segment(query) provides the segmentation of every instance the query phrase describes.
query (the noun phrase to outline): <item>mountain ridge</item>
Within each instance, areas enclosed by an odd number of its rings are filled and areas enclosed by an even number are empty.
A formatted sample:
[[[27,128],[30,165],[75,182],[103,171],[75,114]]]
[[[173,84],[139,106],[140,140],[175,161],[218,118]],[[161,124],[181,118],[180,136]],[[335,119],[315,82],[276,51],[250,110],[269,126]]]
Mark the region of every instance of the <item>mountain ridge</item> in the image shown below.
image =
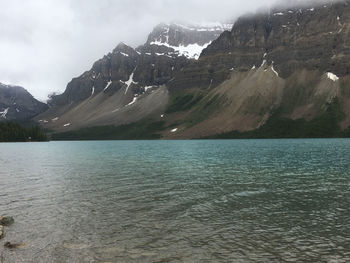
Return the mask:
[[[19,120],[21,121],[28,120],[45,111],[49,108],[47,105],[35,99],[27,90],[22,87],[14,85],[8,85],[0,83],[0,121]]]
[[[160,24],[151,32],[146,43],[134,49],[124,43],[119,43],[113,51],[94,63],[92,68],[70,82],[63,94],[55,96],[48,102],[51,108],[35,120],[44,122],[47,128],[65,130],[72,128],[73,124],[77,127],[100,124],[126,124],[145,117],[144,112],[159,115],[164,111],[169,99],[168,91],[163,86],[169,82],[180,71],[198,57],[198,50],[206,47],[207,43],[213,41],[225,26],[219,27],[216,23],[214,28],[174,24]],[[147,111],[143,105],[137,110],[132,109],[136,101],[149,106]],[[81,114],[76,114],[82,106],[86,112],[91,112],[90,117],[84,116],[85,112]],[[194,45],[197,49],[196,53],[191,51]],[[150,105],[149,100],[155,101]]]
[[[155,36],[150,35],[147,43],[128,54],[128,50],[119,50],[115,60],[122,62],[118,71],[119,76],[117,93],[107,104],[101,93],[101,86],[97,88],[99,99],[94,99],[96,90],[89,84],[83,102],[70,102],[59,108],[64,119],[58,123],[49,123],[47,126],[59,132],[82,129],[86,127],[109,125],[119,126],[142,121],[150,123],[160,121],[164,124],[158,130],[160,138],[169,138],[173,139],[206,137],[236,131],[242,133],[260,129],[274,116],[274,112],[279,111],[279,118],[294,121],[301,119],[310,122],[324,115],[335,100],[338,99],[339,107],[344,113],[344,118],[336,124],[344,131],[350,124],[349,60],[350,18],[349,1],[340,1],[326,5],[317,5],[280,9],[274,9],[270,12],[240,17],[234,24],[230,31],[224,31],[203,50],[200,56],[189,59],[169,46],[174,43],[180,46],[184,38],[178,38],[177,42],[170,42],[165,33],[173,32],[162,25],[155,28]],[[118,117],[105,112],[118,111]],[[54,114],[45,114],[44,118],[53,118]],[[102,106],[103,110],[98,112],[92,109]],[[201,36],[201,45],[208,42]],[[115,109],[107,107],[108,103],[115,105]],[[86,116],[91,113],[95,119]],[[106,80],[102,87],[109,85]],[[210,30],[197,32],[215,32]],[[175,33],[177,25],[173,25]],[[94,105],[89,108],[87,104]],[[151,93],[153,98],[149,99]]]

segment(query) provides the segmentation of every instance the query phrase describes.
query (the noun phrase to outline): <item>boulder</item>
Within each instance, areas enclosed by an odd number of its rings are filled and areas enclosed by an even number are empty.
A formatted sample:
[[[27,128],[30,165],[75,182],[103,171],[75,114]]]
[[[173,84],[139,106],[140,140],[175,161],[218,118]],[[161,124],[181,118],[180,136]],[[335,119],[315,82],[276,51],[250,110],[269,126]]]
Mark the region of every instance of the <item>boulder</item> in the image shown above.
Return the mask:
[[[0,239],[4,238],[3,237],[4,232],[4,228],[1,224],[0,227]]]
[[[14,219],[11,217],[2,217],[0,220],[0,225],[4,226],[8,226],[13,224],[14,223]]]

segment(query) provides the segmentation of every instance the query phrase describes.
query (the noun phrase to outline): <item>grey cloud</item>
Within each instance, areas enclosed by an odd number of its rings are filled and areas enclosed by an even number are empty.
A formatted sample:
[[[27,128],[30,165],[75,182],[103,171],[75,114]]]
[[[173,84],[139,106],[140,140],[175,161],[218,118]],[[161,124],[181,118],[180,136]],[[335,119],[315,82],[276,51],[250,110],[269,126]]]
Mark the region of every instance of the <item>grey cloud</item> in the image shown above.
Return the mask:
[[[176,20],[198,22],[234,19],[247,12],[254,12],[260,8],[270,6],[276,0],[248,0],[244,1],[238,0],[101,0],[97,1],[93,0],[0,0],[0,82],[21,85],[26,88],[36,97],[42,100],[46,99],[48,93],[64,91],[67,83],[74,77],[89,69],[93,62],[112,50],[118,43],[122,41],[135,47],[145,42],[147,35],[155,25],[161,22],[168,22]]]

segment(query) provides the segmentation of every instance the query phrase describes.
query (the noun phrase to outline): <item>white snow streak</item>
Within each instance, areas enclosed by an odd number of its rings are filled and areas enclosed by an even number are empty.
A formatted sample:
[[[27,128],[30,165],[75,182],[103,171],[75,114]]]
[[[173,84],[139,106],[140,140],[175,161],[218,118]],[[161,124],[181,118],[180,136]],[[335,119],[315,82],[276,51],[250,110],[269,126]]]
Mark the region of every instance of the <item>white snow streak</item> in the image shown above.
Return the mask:
[[[278,78],[279,76],[278,72],[274,69],[273,64],[271,67],[272,70],[276,75]]]
[[[207,43],[203,45],[202,46],[196,43],[194,44],[190,44],[186,46],[182,45],[178,46],[173,46],[163,42],[158,41],[154,41],[150,43],[151,45],[166,46],[166,47],[174,49],[176,53],[177,53],[181,56],[184,56],[191,59],[198,59],[202,51],[207,47],[208,47],[211,42]]]
[[[151,89],[155,86],[145,86],[144,89],[146,93],[147,91],[147,90]]]
[[[127,85],[125,92],[126,95],[127,93],[127,92],[129,88],[132,84],[138,84],[138,82],[134,82],[133,78],[135,70],[137,69],[135,68],[131,74],[128,81],[125,82],[121,81],[123,83]]]
[[[173,57],[167,54],[163,53],[154,53],[158,56],[166,56],[172,58],[173,58]]]
[[[339,80],[339,77],[334,74],[330,72],[328,72],[326,73],[328,78],[335,82]]]
[[[71,123],[67,123],[63,125],[63,127],[67,127],[71,125]]]
[[[120,54],[124,56],[129,57],[129,55],[125,53],[121,52],[119,52]]]
[[[174,129],[173,130],[172,128],[171,133],[174,133],[179,129],[177,128]]]
[[[6,120],[6,116],[8,112],[9,108],[4,109],[1,113],[0,111],[0,117],[5,118]]]
[[[137,101],[137,97],[134,97],[132,101],[128,104],[125,106],[129,106],[133,104]]]
[[[109,81],[103,91],[106,91],[112,83],[112,81]]]

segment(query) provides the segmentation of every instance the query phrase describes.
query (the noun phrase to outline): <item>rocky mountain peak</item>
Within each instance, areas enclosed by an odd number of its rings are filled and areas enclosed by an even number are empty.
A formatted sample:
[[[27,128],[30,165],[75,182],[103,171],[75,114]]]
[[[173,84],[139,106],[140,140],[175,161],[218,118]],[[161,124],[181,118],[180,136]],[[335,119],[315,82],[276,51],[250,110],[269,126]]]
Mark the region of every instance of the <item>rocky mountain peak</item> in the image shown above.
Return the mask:
[[[129,55],[131,53],[135,53],[134,47],[133,49],[131,46],[129,46],[123,42],[120,42],[113,51],[113,53],[119,53],[117,52]]]
[[[94,63],[92,68],[70,82],[63,94],[52,97],[49,103],[51,107],[49,111],[38,117],[38,120],[47,121],[50,128],[57,127],[61,129],[65,129],[88,125],[86,119],[96,124],[101,117],[113,123],[119,121],[123,123],[138,119],[148,112],[157,111],[166,104],[167,94],[164,90],[164,85],[168,83],[182,70],[194,60],[199,58],[202,51],[225,30],[231,29],[232,24],[211,23],[207,24],[188,24],[178,23],[158,24],[150,34],[146,43],[135,49],[122,42],[117,45],[115,49]],[[161,96],[148,107],[146,111],[134,112],[126,118],[120,118],[123,112],[132,109],[131,105],[139,105],[142,101],[146,102],[154,96]],[[94,111],[93,115],[87,117],[85,112]],[[83,104],[90,109],[83,110],[79,107]],[[80,112],[81,116],[76,113]]]
[[[232,29],[232,24],[213,23],[201,24],[174,23],[167,24],[160,24],[154,28],[154,29],[150,34],[146,43],[146,45],[164,47],[168,49],[170,55],[184,56],[190,59],[198,59],[203,49],[205,48],[224,31]]]
[[[165,84],[174,77],[176,73],[183,69],[193,59],[198,59],[202,51],[226,29],[231,29],[232,24],[211,23],[201,24],[171,23],[169,24],[162,23],[155,27],[148,37],[147,43],[135,49],[122,42],[117,45],[114,50],[95,62],[90,70],[75,78],[67,85],[67,89],[63,94],[52,97],[49,103],[50,105],[65,104],[76,105],[74,104],[93,97],[99,93],[103,93],[107,96],[111,96],[120,90],[131,92],[138,94],[152,87],[158,87]]]
[[[0,83],[0,121],[13,120],[22,120],[29,119],[41,113],[47,109],[47,105],[37,100],[26,90],[20,86],[8,85]]]

